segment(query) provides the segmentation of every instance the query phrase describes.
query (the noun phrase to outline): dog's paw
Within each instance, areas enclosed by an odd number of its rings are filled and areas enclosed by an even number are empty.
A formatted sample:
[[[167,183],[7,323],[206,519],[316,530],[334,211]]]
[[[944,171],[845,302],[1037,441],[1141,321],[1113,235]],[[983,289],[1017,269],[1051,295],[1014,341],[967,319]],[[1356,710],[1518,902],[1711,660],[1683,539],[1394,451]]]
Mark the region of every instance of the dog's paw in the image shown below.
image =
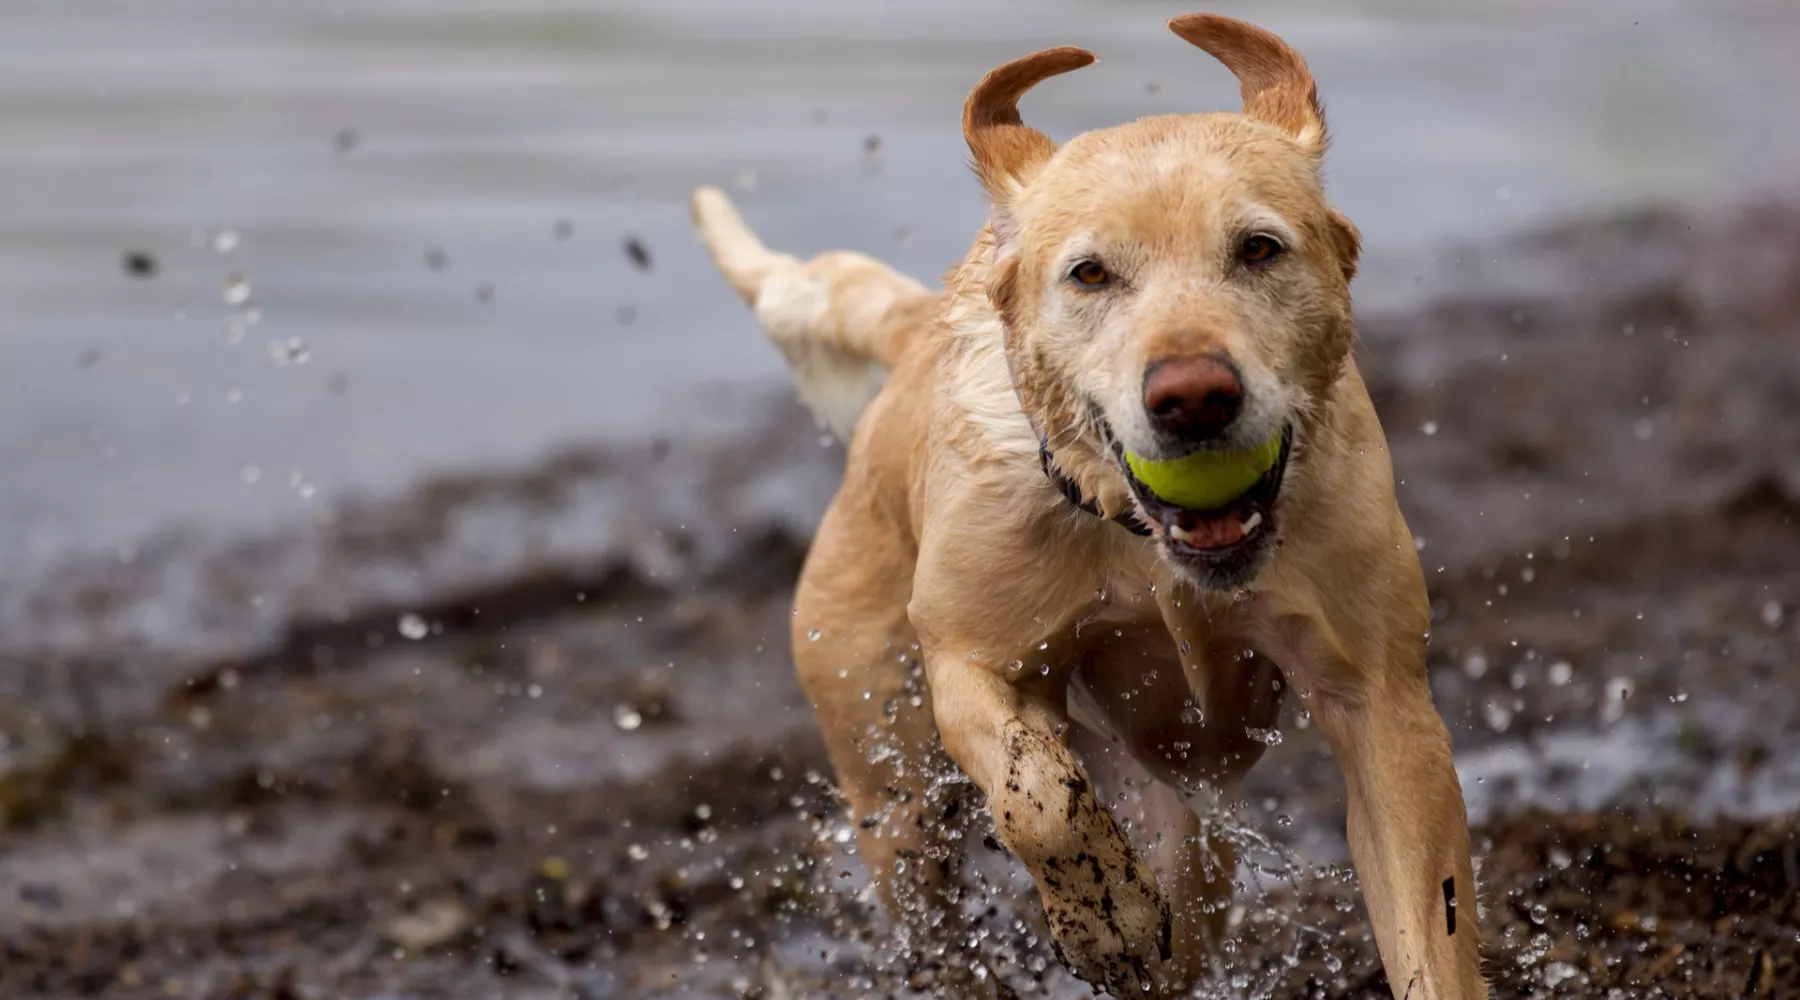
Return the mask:
[[[1159,998],[1166,994],[1165,968],[1170,958],[1171,912],[1148,869],[1134,863],[1123,878],[1101,878],[1098,869],[1092,877],[1071,878],[1053,897],[1045,895],[1045,911],[1059,957],[1077,977],[1120,998]]]

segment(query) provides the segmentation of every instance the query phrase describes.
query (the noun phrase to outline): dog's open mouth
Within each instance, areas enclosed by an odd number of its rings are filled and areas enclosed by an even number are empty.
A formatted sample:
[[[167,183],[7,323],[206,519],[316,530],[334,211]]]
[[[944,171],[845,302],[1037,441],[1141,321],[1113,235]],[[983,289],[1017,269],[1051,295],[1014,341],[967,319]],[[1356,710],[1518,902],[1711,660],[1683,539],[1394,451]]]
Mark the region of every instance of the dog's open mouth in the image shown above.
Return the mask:
[[[1150,519],[1149,527],[1178,555],[1188,555],[1208,560],[1226,558],[1248,550],[1274,531],[1274,506],[1282,486],[1292,439],[1291,429],[1283,432],[1277,460],[1256,482],[1224,505],[1205,510],[1185,507],[1161,498],[1133,474],[1124,459],[1123,446],[1114,440],[1111,445],[1119,468],[1127,481],[1139,507],[1138,519]]]

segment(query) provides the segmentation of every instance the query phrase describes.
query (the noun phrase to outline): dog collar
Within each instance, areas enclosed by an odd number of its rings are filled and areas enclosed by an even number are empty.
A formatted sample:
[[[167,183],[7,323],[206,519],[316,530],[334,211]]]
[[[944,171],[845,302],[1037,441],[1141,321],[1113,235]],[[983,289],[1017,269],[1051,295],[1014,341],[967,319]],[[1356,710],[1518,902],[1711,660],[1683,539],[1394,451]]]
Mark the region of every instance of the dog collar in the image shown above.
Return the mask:
[[[1040,436],[1040,462],[1043,473],[1049,481],[1072,506],[1095,517],[1105,517],[1095,500],[1085,497],[1077,483],[1061,471],[1055,463],[1046,438]],[[1152,536],[1152,531],[1141,523],[1131,511],[1127,510],[1110,520],[1136,535],[1147,537]]]

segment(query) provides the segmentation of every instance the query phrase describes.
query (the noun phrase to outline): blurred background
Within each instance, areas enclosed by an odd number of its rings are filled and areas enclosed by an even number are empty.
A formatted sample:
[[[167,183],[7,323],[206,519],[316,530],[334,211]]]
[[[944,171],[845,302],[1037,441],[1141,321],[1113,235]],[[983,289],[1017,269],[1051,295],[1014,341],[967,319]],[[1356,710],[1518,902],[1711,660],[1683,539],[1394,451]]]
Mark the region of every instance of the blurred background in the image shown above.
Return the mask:
[[[1033,91],[1025,118],[1058,137],[1148,114],[1236,108],[1236,82],[1162,26],[1189,5],[1142,1],[367,0],[341,4],[264,0],[5,0],[0,46],[0,890],[0,991],[10,996],[854,996],[904,992],[915,970],[883,945],[786,652],[787,592],[841,457],[792,403],[784,366],[689,236],[685,198],[698,183],[724,185],[771,246],[800,254],[853,247],[929,280],[962,255],[984,214],[956,122],[966,90],[990,66],[1052,44],[1090,47],[1100,63]],[[1800,217],[1790,205],[1800,154],[1800,8],[1787,0],[1342,0],[1212,4],[1278,31],[1312,63],[1334,131],[1327,190],[1364,231],[1362,363],[1381,407],[1434,597],[1433,686],[1452,726],[1489,877],[1502,995],[1598,996],[1655,983],[1676,996],[1778,996],[1800,978],[1794,653],[1800,650]],[[1382,980],[1341,862],[1342,787],[1303,719],[1294,719],[1231,815],[1272,859],[1248,870],[1245,945],[1220,975],[1219,995],[1372,996]],[[1024,995],[1080,995],[1038,939],[1016,875],[997,854],[981,872],[997,900],[989,960]]]

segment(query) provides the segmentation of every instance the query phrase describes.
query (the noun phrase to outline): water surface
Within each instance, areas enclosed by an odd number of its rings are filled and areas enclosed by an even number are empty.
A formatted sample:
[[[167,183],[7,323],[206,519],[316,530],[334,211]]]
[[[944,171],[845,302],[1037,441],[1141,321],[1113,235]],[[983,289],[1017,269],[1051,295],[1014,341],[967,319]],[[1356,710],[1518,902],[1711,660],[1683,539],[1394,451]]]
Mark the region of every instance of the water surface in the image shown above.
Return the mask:
[[[986,2],[387,0],[332,5],[263,0],[7,0],[0,67],[0,443],[0,577],[19,584],[71,551],[111,551],[176,520],[230,530],[307,515],[344,492],[393,492],[431,469],[524,465],[559,442],[670,432],[732,418],[731,395],[781,379],[781,364],[689,239],[684,198],[696,183],[728,184],[772,244],[802,252],[849,245],[930,277],[959,255],[982,211],[955,124],[961,97],[985,68],[1038,47],[1077,42],[1098,52],[1099,65],[1045,85],[1026,102],[1029,118],[1059,136],[1144,114],[1230,107],[1237,97],[1226,72],[1161,27],[1190,5],[1153,2]],[[1433,292],[1422,268],[1444,245],[1603,205],[1651,200],[1722,201],[1781,182],[1800,161],[1800,135],[1790,128],[1800,8],[1779,0],[1479,4],[1368,0],[1356,3],[1213,4],[1276,28],[1306,52],[1320,78],[1335,130],[1330,190],[1364,229],[1375,261],[1359,284],[1365,305],[1399,304]],[[155,255],[157,275],[134,281],[119,263],[131,249]],[[629,235],[649,248],[651,268],[639,270],[620,248]],[[248,302],[223,301],[234,275],[248,282]]]

